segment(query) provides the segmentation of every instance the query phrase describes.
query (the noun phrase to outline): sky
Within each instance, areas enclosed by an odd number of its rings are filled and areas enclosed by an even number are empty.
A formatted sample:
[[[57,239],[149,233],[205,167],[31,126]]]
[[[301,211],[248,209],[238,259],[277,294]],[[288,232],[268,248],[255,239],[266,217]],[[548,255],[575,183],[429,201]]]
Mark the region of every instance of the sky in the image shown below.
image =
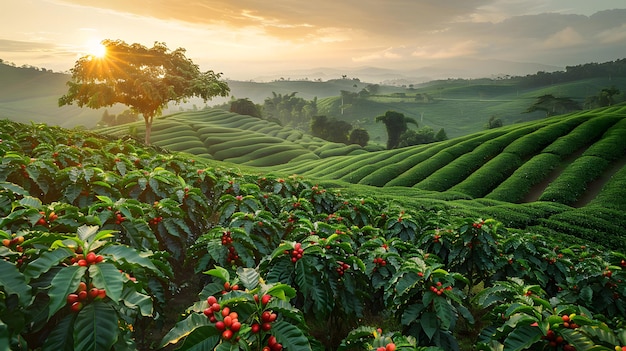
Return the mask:
[[[187,56],[204,70],[222,71],[224,78],[248,80],[282,71],[310,70],[322,67],[344,68],[375,67],[399,70],[409,70],[435,66],[462,67],[468,72],[476,60],[493,60],[521,63],[533,63],[559,67],[595,62],[606,62],[626,57],[626,0],[315,0],[311,1],[275,0],[0,0],[0,58],[20,66],[25,64],[64,72],[72,68],[77,58],[90,53],[102,39],[119,39],[129,43],[139,43],[150,47],[156,42],[164,42],[169,49],[184,48]]]

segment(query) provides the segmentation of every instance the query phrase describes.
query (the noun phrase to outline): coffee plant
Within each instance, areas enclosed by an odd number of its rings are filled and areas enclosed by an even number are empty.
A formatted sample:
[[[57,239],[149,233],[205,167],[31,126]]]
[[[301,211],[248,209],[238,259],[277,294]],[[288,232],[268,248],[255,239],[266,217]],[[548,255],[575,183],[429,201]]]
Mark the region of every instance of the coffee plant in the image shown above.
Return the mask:
[[[580,245],[543,235],[510,230],[492,218],[462,218],[451,213],[403,207],[400,203],[328,189],[296,177],[248,174],[186,155],[142,146],[131,139],[109,140],[93,133],[0,121],[0,349],[18,350],[286,350],[621,350],[625,345],[626,254],[605,250],[598,245]]]

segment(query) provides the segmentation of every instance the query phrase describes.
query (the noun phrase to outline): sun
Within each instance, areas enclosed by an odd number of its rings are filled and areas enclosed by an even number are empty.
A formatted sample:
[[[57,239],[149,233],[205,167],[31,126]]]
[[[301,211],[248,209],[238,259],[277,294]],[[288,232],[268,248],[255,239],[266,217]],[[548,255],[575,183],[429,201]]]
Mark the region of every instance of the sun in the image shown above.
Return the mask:
[[[106,54],[106,48],[101,42],[94,40],[90,41],[86,44],[86,50],[88,54],[96,58],[103,58]]]

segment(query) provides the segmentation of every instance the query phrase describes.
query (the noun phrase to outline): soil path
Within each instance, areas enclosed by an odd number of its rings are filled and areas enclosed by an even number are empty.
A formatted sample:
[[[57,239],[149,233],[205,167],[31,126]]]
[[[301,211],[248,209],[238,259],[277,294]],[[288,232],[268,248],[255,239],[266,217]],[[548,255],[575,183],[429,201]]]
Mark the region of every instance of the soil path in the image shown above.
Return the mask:
[[[624,167],[626,167],[626,155],[609,165],[602,175],[590,183],[589,183],[585,192],[581,196],[577,202],[571,206],[576,208],[583,207],[595,198],[601,191],[604,186],[613,176],[617,172]]]
[[[537,201],[542,194],[550,183],[560,176],[560,175],[566,167],[585,152],[589,146],[587,146],[580,148],[564,158],[555,169],[548,174],[542,181],[532,186],[524,198],[521,202],[524,203],[528,203]]]

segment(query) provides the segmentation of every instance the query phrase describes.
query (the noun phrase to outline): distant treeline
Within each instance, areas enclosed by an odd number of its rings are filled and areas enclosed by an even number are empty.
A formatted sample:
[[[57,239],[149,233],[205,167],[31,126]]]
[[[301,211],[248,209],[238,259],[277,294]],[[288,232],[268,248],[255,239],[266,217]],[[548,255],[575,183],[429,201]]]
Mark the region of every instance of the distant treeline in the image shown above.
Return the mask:
[[[18,67],[14,62],[7,61],[0,58],[0,64],[16,68],[26,69],[34,71],[49,72],[53,72],[53,70],[51,69],[41,68],[34,66],[26,64],[24,64]]]
[[[618,60],[601,63],[590,63],[573,66],[567,66],[565,71],[546,72],[540,71],[535,74],[522,77],[512,77],[519,80],[521,84],[528,87],[534,87],[574,81],[584,79],[600,77],[609,77],[613,78],[620,77],[626,77],[626,59],[618,59]]]

